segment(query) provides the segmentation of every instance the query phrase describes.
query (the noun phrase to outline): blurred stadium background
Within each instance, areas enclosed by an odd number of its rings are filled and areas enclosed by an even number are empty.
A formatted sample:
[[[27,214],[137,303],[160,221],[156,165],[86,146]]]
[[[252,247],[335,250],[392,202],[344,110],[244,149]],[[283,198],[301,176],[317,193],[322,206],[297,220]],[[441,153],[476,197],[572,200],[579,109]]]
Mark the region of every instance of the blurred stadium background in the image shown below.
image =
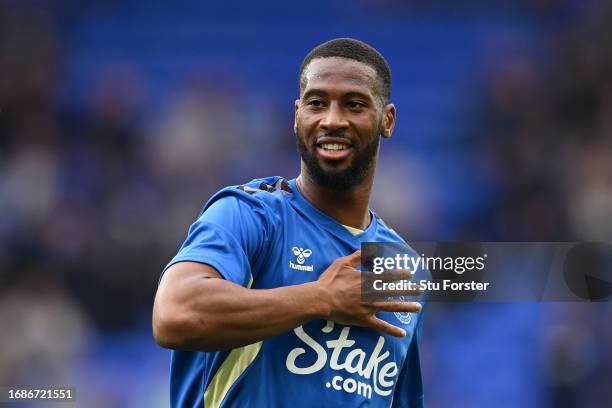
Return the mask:
[[[0,385],[67,384],[77,386],[78,407],[167,407],[169,353],[155,346],[150,331],[151,305],[160,271],[179,246],[203,202],[220,187],[274,174],[293,178],[299,169],[292,128],[298,69],[303,56],[316,44],[341,35],[359,38],[377,47],[389,60],[394,77],[393,96],[400,115],[394,137],[383,145],[373,207],[409,241],[531,241],[612,240],[612,3],[591,0],[441,1],[372,0],[291,2],[263,0],[257,2],[155,1],[1,1],[0,9]],[[427,407],[612,407],[612,307],[608,304],[520,304],[432,305],[427,312],[423,350]]]

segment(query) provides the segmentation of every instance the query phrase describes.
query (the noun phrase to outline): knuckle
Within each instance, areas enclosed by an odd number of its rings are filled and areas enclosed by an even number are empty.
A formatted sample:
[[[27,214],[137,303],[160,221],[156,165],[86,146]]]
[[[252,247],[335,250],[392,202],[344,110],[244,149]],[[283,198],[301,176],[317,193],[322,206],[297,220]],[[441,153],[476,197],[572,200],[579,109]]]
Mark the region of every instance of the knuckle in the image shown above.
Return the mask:
[[[335,259],[337,260],[334,262],[337,263],[341,265],[349,265],[351,261],[351,257],[349,256],[346,256]]]

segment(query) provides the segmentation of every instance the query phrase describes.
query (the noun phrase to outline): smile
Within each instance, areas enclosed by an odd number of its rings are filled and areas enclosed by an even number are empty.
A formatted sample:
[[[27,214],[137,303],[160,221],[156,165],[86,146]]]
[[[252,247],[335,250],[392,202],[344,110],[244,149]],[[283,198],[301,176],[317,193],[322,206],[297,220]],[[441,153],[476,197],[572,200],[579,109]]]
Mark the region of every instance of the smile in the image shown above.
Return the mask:
[[[339,151],[344,150],[349,148],[350,146],[346,144],[332,143],[323,143],[319,145],[322,149],[332,151]]]
[[[338,143],[323,143],[318,145],[317,149],[317,153],[320,158],[326,161],[331,162],[336,162],[344,160],[351,156],[353,150],[352,146],[348,144]]]

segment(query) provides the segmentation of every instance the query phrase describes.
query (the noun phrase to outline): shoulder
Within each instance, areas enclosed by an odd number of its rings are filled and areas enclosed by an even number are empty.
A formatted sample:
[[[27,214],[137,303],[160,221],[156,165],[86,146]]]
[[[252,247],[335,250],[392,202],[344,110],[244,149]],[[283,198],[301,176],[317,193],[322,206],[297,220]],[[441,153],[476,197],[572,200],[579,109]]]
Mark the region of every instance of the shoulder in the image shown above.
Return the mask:
[[[394,229],[389,226],[374,212],[373,213],[375,219],[377,223],[377,234],[379,239],[383,242],[398,242],[407,243]]]
[[[412,257],[419,258],[419,253],[405,240],[392,228],[387,225],[379,216],[374,213],[376,220],[378,224],[377,233],[377,242],[393,244],[388,247],[400,252],[405,253]]]
[[[272,213],[276,213],[287,199],[287,197],[293,193],[288,181],[284,178],[279,176],[274,176],[263,178],[255,179],[243,184],[230,186],[223,188],[213,195],[205,204],[200,211],[200,216],[213,205],[217,206],[222,202],[225,207],[240,209],[250,209],[257,212]]]

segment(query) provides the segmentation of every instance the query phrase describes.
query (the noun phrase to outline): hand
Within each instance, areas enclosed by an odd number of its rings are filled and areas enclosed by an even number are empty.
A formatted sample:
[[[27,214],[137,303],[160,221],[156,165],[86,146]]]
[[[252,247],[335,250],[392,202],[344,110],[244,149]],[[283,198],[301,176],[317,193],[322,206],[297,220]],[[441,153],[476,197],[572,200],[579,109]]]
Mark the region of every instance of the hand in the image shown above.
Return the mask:
[[[391,300],[375,301],[366,301],[362,294],[362,285],[361,272],[355,268],[361,264],[361,251],[357,251],[350,255],[336,259],[319,278],[316,283],[326,294],[325,298],[328,306],[328,314],[324,317],[335,322],[347,325],[370,327],[397,337],[402,337],[406,334],[404,330],[377,317],[375,313],[379,311],[398,312],[417,312],[421,311],[421,305],[417,302],[395,301]],[[409,279],[413,276],[408,270],[399,270],[385,275],[393,280]],[[417,290],[411,291],[402,290],[385,293],[390,296],[405,295],[420,295],[421,291]]]

